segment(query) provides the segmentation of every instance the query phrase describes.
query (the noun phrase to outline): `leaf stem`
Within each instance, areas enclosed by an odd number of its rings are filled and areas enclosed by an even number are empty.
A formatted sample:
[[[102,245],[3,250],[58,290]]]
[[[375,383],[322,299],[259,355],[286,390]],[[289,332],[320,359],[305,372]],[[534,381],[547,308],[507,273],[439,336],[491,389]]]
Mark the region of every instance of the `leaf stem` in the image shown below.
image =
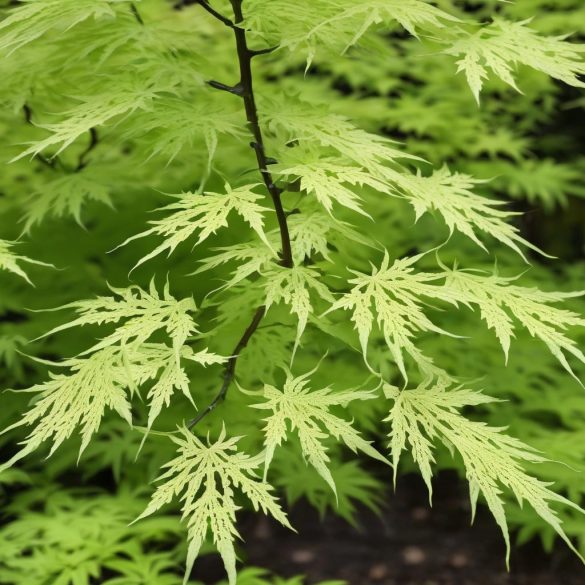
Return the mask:
[[[239,26],[243,21],[242,0],[230,0],[234,14],[234,22],[222,15],[210,6],[206,0],[199,0],[198,4],[210,14],[234,31],[240,72],[240,80],[234,87],[214,81],[208,83],[217,90],[227,91],[243,99],[248,126],[253,138],[251,145],[255,153],[260,174],[271,197],[278,221],[281,240],[281,265],[291,269],[294,265],[286,212],[283,207],[281,198],[282,190],[276,185],[268,167],[273,160],[266,155],[263,135],[259,120],[254,91],[251,62],[254,57],[272,51],[254,51],[249,48],[245,29]],[[223,383],[218,393],[209,405],[188,423],[188,428],[193,429],[200,421],[217,407],[226,397],[229,387],[235,376],[237,361],[240,355],[259,326],[266,313],[266,307],[262,305],[256,309],[253,319],[236,346],[229,359],[224,372]]]

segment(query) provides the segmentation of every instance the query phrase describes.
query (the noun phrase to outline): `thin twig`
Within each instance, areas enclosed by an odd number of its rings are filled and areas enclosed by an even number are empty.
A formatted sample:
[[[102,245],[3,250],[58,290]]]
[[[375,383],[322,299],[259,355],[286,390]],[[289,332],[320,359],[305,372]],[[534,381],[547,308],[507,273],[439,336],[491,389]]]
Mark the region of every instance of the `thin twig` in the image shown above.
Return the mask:
[[[80,155],[78,159],[78,163],[75,169],[75,173],[81,171],[87,164],[86,158],[95,148],[99,142],[99,137],[96,129],[91,127],[89,131],[90,135],[90,140],[88,145]]]
[[[235,23],[228,18],[224,16],[217,11],[211,6],[209,4],[206,0],[198,0],[197,4],[201,5],[201,7],[218,20],[228,27],[235,30]]]
[[[210,82],[211,87],[228,92],[243,98],[248,126],[253,137],[252,147],[255,153],[259,170],[265,185],[271,197],[278,221],[282,248],[280,265],[289,268],[293,268],[293,261],[290,237],[287,220],[287,214],[283,207],[281,199],[282,190],[276,185],[268,167],[274,160],[266,155],[264,141],[255,100],[251,64],[253,57],[269,51],[253,51],[248,47],[245,29],[239,26],[243,21],[242,0],[230,0],[234,14],[234,22],[214,10],[206,1],[200,0],[199,4],[210,14],[234,31],[240,71],[240,80],[234,87],[215,81]],[[266,306],[258,307],[251,322],[229,358],[224,372],[223,383],[218,393],[209,405],[188,423],[188,428],[192,429],[224,400],[235,375],[238,358],[259,326],[266,313]]]
[[[58,160],[56,157],[49,159],[39,152],[34,156],[37,160],[49,168],[55,171]],[[33,113],[32,109],[26,102],[23,106],[23,110],[25,121],[29,124],[33,125],[32,117]]]
[[[223,383],[218,393],[209,405],[203,410],[193,419],[188,424],[188,428],[191,429],[207,415],[215,409],[220,402],[224,400],[230,385],[235,376],[238,357],[247,345],[250,339],[258,328],[265,314],[266,310],[265,306],[260,306],[256,311],[250,324],[235,348],[227,363],[224,374]]]

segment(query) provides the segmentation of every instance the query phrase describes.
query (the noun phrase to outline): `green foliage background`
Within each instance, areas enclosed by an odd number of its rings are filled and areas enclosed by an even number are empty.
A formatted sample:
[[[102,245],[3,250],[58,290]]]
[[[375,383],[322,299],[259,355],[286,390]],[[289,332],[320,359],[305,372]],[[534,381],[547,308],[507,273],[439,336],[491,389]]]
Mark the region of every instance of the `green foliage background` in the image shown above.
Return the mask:
[[[152,278],[160,289],[167,280],[176,299],[191,297],[208,310],[197,317],[203,345],[226,357],[247,325],[256,302],[253,291],[240,287],[236,296],[208,296],[232,275],[228,265],[196,273],[213,249],[247,240],[250,229],[238,219],[194,250],[188,244],[128,271],[155,246],[149,237],[116,249],[123,240],[143,231],[154,210],[169,202],[166,194],[198,189],[204,178],[206,191],[223,192],[225,182],[258,182],[241,104],[230,95],[205,86],[205,80],[237,78],[232,32],[195,5],[177,6],[162,0],[142,0],[138,6],[141,25],[127,2],[80,1],[97,12],[79,24],[68,21],[67,1],[57,7],[54,28],[35,38],[50,17],[26,22],[26,42],[2,45],[8,34],[0,29],[0,158],[6,164],[32,145],[57,134],[63,121],[75,140],[64,150],[52,142],[40,157],[25,156],[4,165],[0,174],[0,239],[13,242],[18,254],[55,267],[23,265],[34,286],[10,272],[0,272],[0,386],[16,390],[2,395],[1,427],[12,425],[27,409],[32,395],[19,391],[47,378],[46,362],[74,356],[104,334],[91,326],[36,339],[64,321],[63,313],[43,311],[133,283],[147,289]],[[495,263],[503,275],[521,274],[518,284],[569,292],[583,288],[584,262],[585,171],[583,93],[523,66],[515,73],[522,95],[495,78],[486,82],[479,109],[465,81],[429,35],[422,43],[398,26],[372,29],[342,58],[336,45],[320,47],[306,72],[307,51],[277,51],[254,60],[255,84],[270,153],[276,151],[286,135],[286,116],[320,115],[323,105],[364,129],[402,141],[405,152],[491,182],[480,185],[480,193],[506,201],[525,214],[514,219],[524,237],[558,259],[530,254],[530,269],[511,251],[491,240],[488,254],[457,232],[440,251],[441,262],[492,271]],[[159,515],[128,526],[145,508],[161,465],[173,458],[174,446],[166,437],[151,433],[136,460],[143,436],[110,411],[78,463],[79,440],[67,440],[48,460],[41,451],[0,474],[3,502],[0,556],[0,582],[11,585],[80,585],[92,582],[114,585],[172,585],[180,582],[187,549],[175,503]],[[585,502],[585,484],[577,471],[585,466],[585,393],[541,343],[525,332],[518,334],[507,365],[495,337],[467,312],[443,311],[434,323],[463,337],[446,342],[444,336],[427,332],[417,342],[441,367],[503,401],[472,409],[470,417],[504,427],[553,461],[530,469],[576,503]],[[350,458],[344,446],[332,442],[329,451],[338,500],[315,470],[306,465],[294,441],[276,452],[270,481],[290,504],[303,497],[320,510],[334,512],[355,523],[358,502],[379,510],[384,484],[365,462]],[[385,247],[394,259],[442,246],[449,234],[439,218],[424,216],[418,223],[406,202],[377,194],[366,186],[359,191],[375,221],[340,207],[336,217]],[[535,17],[530,26],[550,36],[575,32],[574,42],[585,36],[585,6],[581,0],[518,0],[514,2],[440,0],[434,4],[454,15],[482,21],[497,15],[517,21]],[[311,380],[315,388],[362,386],[369,376],[358,350],[348,350],[341,338],[354,335],[348,319],[337,341],[310,321],[295,361],[295,371],[308,372],[326,352],[327,358]],[[281,385],[297,330],[288,307],[275,307],[268,325],[260,328],[238,361],[238,381],[244,389],[263,383]],[[227,400],[195,428],[199,437],[216,436],[225,422],[231,436],[243,436],[241,446],[257,453],[263,440],[258,412],[247,408],[254,400],[232,387]],[[365,271],[380,252],[357,244],[346,234],[325,232],[327,247],[339,254],[327,274],[332,288],[347,280],[346,266]],[[357,427],[378,445],[386,444],[387,400],[353,402],[349,410]],[[528,507],[510,509],[509,521],[521,542],[536,536],[552,548],[555,532]],[[222,367],[194,368],[190,387],[200,408],[217,393]],[[164,433],[196,414],[188,400],[175,394],[171,407],[163,410],[154,427]],[[585,518],[570,508],[559,512],[567,533],[585,555]],[[370,361],[396,385],[401,378],[382,341],[371,346]],[[291,226],[318,208],[302,191],[284,194],[287,209],[301,208],[302,214],[290,216]],[[26,431],[19,428],[0,437],[6,460],[15,453]],[[247,568],[238,584],[283,583]],[[466,470],[445,448],[437,454],[438,467]],[[146,404],[133,404],[137,425],[146,425]],[[584,314],[584,300],[574,297],[566,306]],[[98,111],[106,102],[121,114],[101,117]],[[95,129],[76,138],[72,122]],[[4,2],[7,17],[22,3]],[[577,377],[585,381],[585,367],[573,364]],[[214,2],[217,8],[229,13],[227,2]],[[263,21],[269,43],[272,23]],[[582,343],[583,331],[573,334]]]

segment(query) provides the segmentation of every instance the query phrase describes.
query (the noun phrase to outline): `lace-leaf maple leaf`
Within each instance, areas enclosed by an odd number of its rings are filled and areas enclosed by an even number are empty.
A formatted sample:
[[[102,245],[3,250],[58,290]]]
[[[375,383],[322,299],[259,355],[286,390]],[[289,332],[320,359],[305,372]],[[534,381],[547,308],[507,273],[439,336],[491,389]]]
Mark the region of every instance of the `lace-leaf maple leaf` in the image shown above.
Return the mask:
[[[479,184],[487,182],[459,173],[452,173],[445,167],[428,177],[417,175],[400,175],[398,182],[402,189],[406,198],[414,208],[417,220],[425,213],[434,210],[441,214],[451,233],[456,230],[464,234],[486,251],[486,247],[478,237],[476,230],[485,232],[512,249],[526,259],[519,245],[521,245],[543,254],[537,247],[520,236],[518,228],[505,221],[518,214],[497,209],[505,202],[488,199],[473,193],[472,189]]]
[[[130,0],[27,0],[9,12],[7,17],[0,22],[0,51],[14,51],[34,41],[53,29],[67,30],[88,19],[114,18],[116,13],[113,7],[115,4],[128,3]]]
[[[260,272],[279,260],[277,253],[263,243],[257,241],[218,248],[212,250],[217,253],[200,261],[201,266],[193,273],[196,274],[215,269],[219,266],[233,262],[237,262],[237,266],[231,275],[231,278],[222,285],[221,289],[233,287],[253,274]],[[268,234],[272,244],[277,246],[278,238],[272,238],[272,234]]]
[[[13,241],[0,240],[0,269],[11,272],[21,277],[30,284],[32,284],[31,280],[21,266],[22,263],[54,268],[53,265],[26,257],[16,253],[11,249],[18,243]]]
[[[72,308],[79,316],[71,322],[56,327],[42,337],[51,335],[73,327],[87,325],[117,325],[114,331],[77,357],[67,359],[57,364],[38,360],[50,366],[69,369],[68,373],[50,374],[49,380],[26,390],[39,396],[19,421],[3,432],[17,427],[36,425],[25,440],[23,449],[1,468],[7,467],[24,457],[47,441],[52,441],[51,455],[79,426],[82,439],[80,457],[99,426],[107,408],[113,409],[131,425],[132,421],[129,400],[140,386],[151,382],[147,395],[149,406],[147,432],[164,406],[168,406],[171,397],[177,389],[194,405],[189,388],[189,380],[181,362],[190,361],[205,366],[224,362],[225,358],[210,352],[206,349],[196,352],[185,345],[187,338],[198,331],[191,314],[197,308],[192,298],[177,300],[170,295],[168,283],[161,298],[152,282],[148,292],[137,286],[121,289],[111,288],[114,296],[75,302],[59,308]],[[149,342],[152,336],[162,330],[169,337],[171,344]]]
[[[290,307],[292,313],[298,317],[297,334],[292,355],[294,356],[302,335],[306,327],[309,317],[313,311],[313,305],[311,299],[311,290],[320,298],[330,302],[334,300],[327,286],[321,282],[321,274],[315,269],[302,266],[295,266],[291,268],[275,267],[263,273],[266,311],[273,305],[283,302]]]
[[[119,247],[138,239],[151,235],[164,236],[164,241],[151,252],[137,262],[136,267],[166,251],[170,255],[178,245],[187,239],[195,232],[200,232],[196,245],[202,242],[220,229],[228,226],[228,217],[233,210],[244,219],[268,247],[272,248],[264,231],[264,213],[270,209],[256,203],[264,197],[253,190],[258,184],[246,185],[234,189],[227,183],[225,184],[226,194],[206,192],[202,194],[189,192],[171,196],[179,200],[159,210],[174,212],[166,218],[147,222],[153,227],[124,241]]]
[[[44,219],[51,216],[59,218],[68,215],[73,217],[78,224],[82,225],[81,212],[84,205],[89,201],[97,201],[112,208],[112,202],[110,196],[110,187],[99,181],[100,177],[86,176],[82,171],[65,175],[53,181],[44,182],[41,188],[30,196],[24,207],[24,213],[23,217],[24,227],[23,232],[27,233]]]
[[[147,396],[149,407],[147,428],[148,432],[164,407],[168,407],[175,390],[180,390],[185,397],[195,406],[189,387],[190,379],[173,349],[163,344],[151,344],[143,348],[147,362],[140,382],[144,383],[147,377],[152,377],[156,380],[149,390]],[[194,353],[191,347],[185,346],[180,349],[180,358],[194,362],[204,366],[224,363],[227,358],[220,356],[205,349]]]
[[[453,269],[447,270],[445,286],[458,295],[464,303],[478,306],[482,317],[489,329],[493,329],[503,349],[507,360],[511,340],[514,336],[514,320],[518,321],[531,335],[543,341],[551,352],[574,378],[579,381],[567,360],[565,352],[572,355],[585,364],[585,355],[576,342],[565,334],[566,329],[573,327],[585,327],[585,320],[577,312],[553,306],[569,299],[584,295],[585,291],[565,292],[548,292],[512,284],[517,278],[506,278],[494,273],[490,275],[479,274],[469,271]]]
[[[420,366],[432,367],[430,360],[424,359],[411,340],[417,333],[429,331],[444,335],[452,335],[434,324],[425,314],[421,297],[444,301],[453,305],[462,302],[461,296],[447,288],[434,284],[445,278],[442,273],[415,272],[413,265],[420,259],[421,255],[396,260],[391,266],[389,255],[386,251],[380,268],[373,267],[371,276],[351,270],[357,277],[348,281],[354,285],[350,292],[344,294],[332,304],[325,314],[341,309],[352,311],[352,320],[358,333],[364,359],[367,359],[368,341],[376,322],[382,333],[385,341],[403,377],[407,379],[403,351],[418,361]]]
[[[326,211],[331,214],[335,203],[341,205],[368,217],[371,217],[363,208],[359,191],[365,187],[370,187],[382,193],[392,193],[393,191],[387,183],[360,167],[337,157],[320,158],[309,149],[295,154],[294,159],[289,156],[290,160],[284,160],[279,166],[275,167],[274,172],[283,175],[289,183],[300,179],[300,188],[315,198]]]
[[[394,21],[398,23],[412,35],[416,37],[418,27],[427,29],[444,27],[447,22],[459,22],[458,18],[438,8],[420,0],[364,0],[357,4],[349,0],[333,0],[337,13],[334,17],[324,20],[311,30],[308,36],[318,35],[318,30],[330,27],[330,34],[334,34],[334,30],[340,21],[352,22],[352,27],[356,32],[348,42],[344,50],[356,44],[373,25],[383,24],[388,25]]]
[[[245,22],[251,34],[258,34],[272,43],[296,52],[303,49],[307,53],[307,69],[311,64],[319,48],[326,48],[337,53],[343,52],[356,43],[375,25],[394,26],[396,22],[413,35],[421,28],[426,30],[443,27],[445,23],[459,20],[453,16],[421,0],[366,0],[356,3],[351,0],[316,0],[304,3],[291,3],[284,0],[253,0],[248,8]]]
[[[332,406],[345,406],[355,400],[369,400],[375,397],[374,392],[353,389],[344,391],[334,391],[329,387],[312,391],[308,386],[310,377],[316,369],[294,378],[289,370],[282,390],[268,384],[259,393],[266,401],[252,405],[256,409],[272,411],[264,420],[265,424],[264,430],[266,451],[265,456],[265,480],[276,448],[287,440],[289,432],[287,423],[290,423],[290,431],[296,431],[304,457],[316,470],[336,494],[336,486],[328,466],[329,458],[324,442],[328,437],[332,437],[348,446],[354,453],[360,451],[380,461],[388,463],[386,459],[365,440],[360,435],[353,427],[351,423],[330,412]]]
[[[321,210],[312,211],[304,208],[302,214],[292,215],[288,218],[288,224],[292,253],[295,264],[300,265],[307,259],[319,254],[326,260],[331,261],[329,245],[338,237],[346,241],[355,242],[366,245],[372,245],[369,241],[345,222],[339,221]],[[266,234],[273,248],[268,248],[264,243],[256,241],[218,248],[213,250],[216,254],[200,261],[201,265],[193,274],[211,270],[228,263],[237,263],[236,267],[231,274],[231,278],[222,285],[220,289],[231,288],[255,273],[262,274],[274,267],[279,261],[278,255],[275,251],[280,243],[280,233],[277,229]]]
[[[98,429],[106,408],[110,408],[114,410],[131,425],[131,412],[125,389],[130,383],[128,369],[124,364],[119,348],[108,347],[86,358],[71,358],[57,365],[71,370],[70,374],[51,374],[49,380],[29,388],[28,392],[40,394],[32,407],[24,414],[20,420],[3,431],[7,432],[15,428],[37,424],[22,443],[23,448],[7,462],[0,466],[0,470],[6,469],[38,448],[46,441],[52,441],[51,455],[79,426],[82,439],[80,455],[87,446],[91,437]]]
[[[105,124],[112,119],[131,114],[136,111],[148,109],[153,101],[158,97],[161,91],[172,91],[172,87],[168,83],[156,82],[152,80],[139,79],[130,82],[126,80],[117,82],[116,87],[110,88],[108,92],[101,92],[94,95],[77,98],[80,103],[62,115],[66,118],[52,124],[36,124],[52,134],[46,138],[35,142],[27,149],[12,159],[12,163],[26,156],[33,156],[52,146],[60,146],[52,156],[56,156],[68,147],[79,137],[88,133],[91,129]]]
[[[490,71],[507,84],[519,91],[513,75],[513,69],[518,64],[525,65],[575,87],[585,87],[585,83],[579,78],[585,74],[585,63],[583,56],[585,45],[566,42],[565,37],[546,37],[527,26],[531,20],[513,22],[497,19],[491,24],[458,40],[443,52],[461,59],[457,60],[458,72],[464,72],[469,85],[478,103],[481,90]]]
[[[183,99],[167,98],[159,107],[155,107],[140,114],[138,118],[127,133],[128,138],[145,137],[153,144],[150,157],[160,155],[167,157],[169,163],[173,161],[183,149],[204,143],[208,152],[208,173],[218,144],[219,136],[224,135],[241,138],[245,133],[242,129],[241,112],[228,109],[212,99],[195,104]]]
[[[314,149],[316,145],[320,145],[321,149],[331,149],[337,156],[341,155],[346,161],[351,161],[369,172],[372,176],[384,179],[393,175],[392,170],[388,165],[397,166],[400,160],[421,160],[417,157],[403,152],[396,147],[397,143],[384,136],[368,132],[352,124],[346,117],[331,113],[328,108],[296,100],[276,100],[264,104],[264,114],[269,130],[282,135],[289,142],[299,141],[301,147]],[[360,174],[357,184],[366,178]],[[335,163],[336,172],[342,172]],[[317,159],[314,164],[320,164]]]
[[[261,509],[265,514],[269,514],[285,526],[292,529],[286,516],[272,493],[270,485],[257,479],[255,471],[262,463],[263,455],[251,456],[236,449],[241,437],[227,438],[224,428],[216,441],[207,445],[185,428],[180,428],[178,435],[170,438],[178,447],[178,456],[164,466],[167,470],[157,480],[165,482],[157,487],[148,506],[137,520],[144,518],[154,513],[177,496],[183,501],[182,518],[187,523],[189,544],[184,582],[186,584],[205,537],[210,531],[214,543],[224,562],[230,585],[236,585],[236,555],[233,541],[239,537],[235,523],[238,507],[235,502],[235,490],[240,491],[249,501],[255,510]]]
[[[148,292],[137,286],[131,286],[126,289],[110,287],[114,295],[70,303],[53,310],[72,309],[80,316],[71,322],[55,327],[41,337],[45,337],[73,327],[94,324],[100,325],[114,323],[125,320],[115,331],[81,354],[83,355],[118,344],[124,347],[131,345],[138,346],[146,341],[157,331],[163,329],[169,336],[177,356],[186,339],[197,331],[196,324],[191,314],[197,307],[192,297],[178,300],[171,296],[168,281],[165,285],[162,298],[157,291],[152,279]]]
[[[300,264],[309,259],[315,259],[315,255],[321,255],[326,261],[332,261],[330,250],[338,241],[357,243],[367,246],[372,246],[372,242],[346,222],[341,221],[320,209],[312,210],[308,207],[302,214],[291,216],[288,221],[292,252],[295,264]]]
[[[505,511],[505,499],[502,488],[511,491],[521,506],[524,501],[528,502],[538,515],[551,526],[575,553],[580,556],[563,529],[561,521],[551,504],[563,504],[581,513],[585,513],[580,507],[564,497],[551,491],[548,484],[529,475],[523,470],[523,464],[544,462],[544,458],[533,449],[519,440],[504,434],[503,429],[489,426],[485,423],[469,420],[460,413],[462,408],[495,401],[481,393],[459,387],[450,390],[448,382],[439,380],[434,383],[427,381],[415,389],[399,391],[396,387],[385,385],[385,394],[395,402],[387,419],[391,424],[390,444],[395,474],[403,451],[408,447],[420,470],[431,494],[432,467],[435,461],[433,453],[435,442],[442,442],[450,451],[459,453],[464,464],[469,485],[473,517],[479,495],[483,496],[503,534],[506,544],[508,561],[510,553],[510,542]]]

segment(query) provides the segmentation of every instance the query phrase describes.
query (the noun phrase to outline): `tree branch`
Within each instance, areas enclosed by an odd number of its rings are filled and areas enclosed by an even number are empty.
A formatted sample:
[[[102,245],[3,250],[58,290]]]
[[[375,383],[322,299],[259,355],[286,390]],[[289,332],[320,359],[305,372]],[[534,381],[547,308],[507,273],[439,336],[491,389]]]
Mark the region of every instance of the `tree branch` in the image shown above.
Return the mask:
[[[59,161],[58,157],[56,157],[49,159],[39,152],[33,157],[52,170],[56,170],[56,166]],[[23,106],[23,110],[25,121],[29,124],[33,125],[32,117],[33,115],[32,109],[26,102]]]
[[[264,141],[255,100],[251,63],[254,56],[271,51],[253,51],[248,46],[245,29],[239,26],[243,21],[242,4],[243,0],[230,0],[234,14],[233,22],[215,11],[205,0],[199,0],[199,4],[210,14],[234,31],[240,72],[240,80],[234,87],[215,81],[208,82],[212,87],[231,93],[243,99],[249,129],[253,138],[251,145],[255,153],[260,174],[271,197],[278,221],[281,240],[281,265],[288,268],[293,268],[293,257],[286,213],[283,207],[281,199],[282,190],[275,183],[268,167],[274,160],[266,155]],[[233,351],[226,366],[222,385],[217,395],[208,406],[189,422],[188,428],[192,429],[224,399],[235,376],[237,360],[260,324],[266,313],[266,308],[263,304],[257,309],[251,322]]]
[[[197,0],[194,4],[199,4],[205,10],[215,18],[221,22],[228,27],[235,30],[235,23],[215,10],[212,6],[210,6],[207,0]]]
[[[96,129],[92,127],[89,131],[90,135],[90,140],[88,145],[80,155],[78,161],[77,167],[75,168],[75,172],[81,171],[87,164],[86,158],[95,148],[99,142],[99,137]]]
[[[228,361],[224,374],[223,383],[218,393],[209,405],[188,423],[188,429],[191,429],[207,415],[215,409],[220,402],[224,400],[230,385],[235,376],[237,361],[240,354],[242,352],[257,329],[265,314],[266,310],[265,306],[260,306],[256,311],[250,324],[242,337],[234,349]]]
[[[242,94],[249,128],[254,138],[251,145],[255,152],[259,169],[265,184],[271,196],[278,220],[281,238],[282,250],[281,264],[290,269],[293,265],[292,252],[287,221],[281,199],[282,190],[276,185],[268,168],[268,157],[266,156],[263,136],[259,121],[254,93],[251,63],[255,53],[249,49],[247,42],[246,31],[238,26],[243,20],[242,5],[242,0],[230,0],[234,11],[235,21],[236,26],[234,30],[240,70],[240,81],[238,85],[242,87]]]

